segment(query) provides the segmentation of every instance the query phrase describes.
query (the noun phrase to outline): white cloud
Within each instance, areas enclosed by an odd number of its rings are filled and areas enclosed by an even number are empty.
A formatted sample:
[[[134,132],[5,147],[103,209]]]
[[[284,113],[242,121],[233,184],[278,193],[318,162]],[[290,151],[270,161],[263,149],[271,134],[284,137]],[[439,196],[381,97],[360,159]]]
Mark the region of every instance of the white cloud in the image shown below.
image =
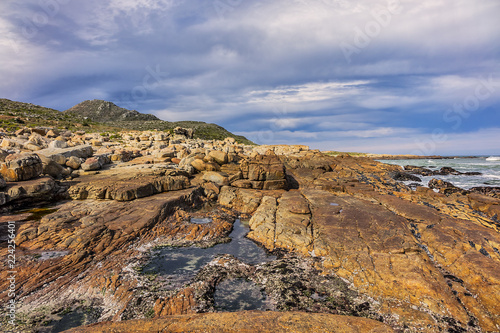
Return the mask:
[[[159,66],[165,75],[136,100],[131,108],[153,113],[166,120],[199,120],[218,123],[232,130],[254,133],[272,131],[274,141],[283,143],[304,140],[329,144],[334,140],[350,147],[382,147],[384,140],[389,147],[412,147],[411,139],[437,125],[447,108],[474,94],[479,78],[491,75],[497,88],[487,99],[481,101],[481,109],[495,119],[494,111],[500,100],[500,68],[498,64],[500,3],[496,0],[470,1],[401,1],[401,11],[382,18],[373,13],[387,12],[388,2],[365,0],[228,1],[229,11],[218,13],[212,2],[176,0],[155,1],[151,0],[70,1],[61,6],[34,38],[22,38],[23,18],[30,18],[41,10],[38,0],[27,0],[14,4],[0,3],[3,15],[0,19],[0,76],[0,96],[32,102],[48,102],[48,107],[70,106],[88,98],[111,98],[118,103],[143,84],[143,79],[148,73],[145,68]],[[462,125],[461,131],[493,126],[495,122],[485,123],[481,115]],[[358,47],[349,64],[339,46],[343,41]],[[365,45],[355,45],[360,32],[369,37]],[[381,31],[367,31],[378,24]]]

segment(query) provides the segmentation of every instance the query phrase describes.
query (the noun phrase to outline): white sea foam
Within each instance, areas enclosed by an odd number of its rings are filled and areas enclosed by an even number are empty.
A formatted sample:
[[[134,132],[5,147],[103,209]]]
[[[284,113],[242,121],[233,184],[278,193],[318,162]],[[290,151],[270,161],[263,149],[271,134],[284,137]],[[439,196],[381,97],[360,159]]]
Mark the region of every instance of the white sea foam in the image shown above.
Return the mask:
[[[482,173],[479,175],[446,175],[424,176],[418,175],[422,180],[421,185],[426,186],[431,178],[435,178],[450,182],[456,186],[466,189],[477,186],[500,186],[500,180],[500,158],[494,161],[488,160],[484,157],[477,158],[440,159],[427,160],[429,159],[413,160],[404,160],[380,161],[386,163],[400,165],[414,165],[428,168],[439,169],[444,166],[451,167],[461,172],[477,172]],[[489,158],[496,157],[497,156],[492,156]]]
[[[487,158],[486,157],[486,161],[500,161],[500,157],[498,156],[491,156]]]

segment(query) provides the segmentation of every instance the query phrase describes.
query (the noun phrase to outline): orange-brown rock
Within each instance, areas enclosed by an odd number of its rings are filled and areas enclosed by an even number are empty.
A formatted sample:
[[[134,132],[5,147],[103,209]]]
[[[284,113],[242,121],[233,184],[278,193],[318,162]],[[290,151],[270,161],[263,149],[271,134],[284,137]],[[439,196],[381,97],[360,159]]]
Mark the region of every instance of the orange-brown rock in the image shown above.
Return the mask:
[[[38,155],[30,153],[25,153],[21,154],[14,154],[10,155],[5,158],[5,162],[0,163],[0,173],[6,181],[16,182],[28,180],[39,176],[42,172],[42,162],[38,156]]]
[[[98,174],[94,174],[84,175],[75,180],[75,184],[71,186],[68,192],[73,199],[111,199],[119,201],[128,201],[168,191],[172,191],[184,189],[190,186],[189,181],[185,173],[172,169],[165,169],[151,165],[145,165],[141,166],[128,166],[118,167],[103,171]]]
[[[257,189],[272,190],[285,189],[287,185],[285,175],[285,169],[283,164],[278,157],[273,152],[269,151],[264,155],[256,155],[251,158],[243,160],[240,165],[243,179],[247,179],[251,182],[252,188]]]
[[[113,323],[102,323],[74,329],[65,332],[69,333],[92,332],[98,333],[127,332],[224,332],[271,332],[275,333],[288,332],[341,332],[345,333],[356,332],[376,333],[394,332],[389,326],[376,321],[364,318],[315,313],[293,312],[270,312],[246,311],[234,313],[212,313],[165,317],[160,319],[146,320],[137,320]]]
[[[154,308],[155,316],[158,317],[162,317],[175,314],[188,314],[195,313],[194,309],[193,309],[196,304],[194,298],[194,290],[191,288],[186,288],[174,296],[165,300],[159,299],[155,302]]]
[[[0,212],[8,211],[25,207],[30,207],[35,204],[49,203],[57,199],[64,199],[66,196],[63,188],[50,177],[43,177],[20,182],[12,182],[7,184],[4,190],[6,192],[0,192]]]
[[[280,196],[284,192],[283,190],[269,191],[260,191],[252,189],[237,188],[228,186],[223,186],[220,191],[218,202],[221,206],[227,207],[244,214],[251,214],[259,207],[261,200],[264,195],[275,196]]]
[[[241,164],[224,164],[220,166],[221,175],[227,178],[218,185],[199,174],[188,180],[188,174],[181,171],[170,171],[172,164],[126,164],[96,173],[85,173],[71,182],[70,194],[87,198],[114,199],[65,202],[57,211],[37,221],[19,220],[17,234],[19,269],[17,294],[21,296],[20,311],[27,314],[34,308],[52,307],[70,299],[97,302],[104,310],[99,320],[120,320],[216,310],[210,299],[220,280],[243,278],[250,280],[267,293],[276,309],[353,314],[378,319],[398,330],[435,332],[444,331],[496,332],[500,330],[500,225],[497,219],[500,213],[500,200],[492,190],[454,191],[448,184],[436,183],[441,188],[439,194],[424,186],[413,190],[394,180],[401,167],[382,164],[369,159],[345,156],[331,157],[318,152],[299,149],[278,156],[274,154],[247,156]],[[284,255],[269,263],[251,265],[231,256],[220,257],[202,268],[193,280],[176,289],[168,289],[168,279],[135,272],[147,261],[147,251],[156,245],[211,245],[226,238],[238,213],[251,218],[248,237]],[[137,329],[184,331],[203,329],[217,331],[227,329],[265,331],[296,330],[327,331],[341,325],[360,331],[383,330],[385,326],[364,326],[368,319],[302,313],[246,312],[231,314],[194,314],[150,320],[96,324],[87,329],[94,331]],[[19,194],[21,184],[9,184],[3,193]],[[189,153],[186,148],[180,156],[201,160],[199,150]],[[213,218],[209,224],[190,223],[192,217]],[[287,189],[265,190],[273,187],[274,181],[285,182]],[[0,273],[0,291],[6,290],[5,273]],[[215,161],[213,157],[204,159],[205,166]],[[3,301],[7,298],[4,291],[0,296]],[[48,258],[44,252],[56,254]]]
[[[303,206],[298,195],[290,191],[277,200],[264,197],[250,222],[252,232],[248,235],[270,249],[283,248],[323,258],[323,267],[350,281],[361,291],[380,301],[384,312],[399,316],[401,321],[415,328],[437,331],[447,328],[450,324],[471,329],[477,324],[485,331],[496,331],[500,326],[499,310],[500,298],[500,262],[498,224],[489,218],[499,203],[498,199],[477,194],[456,193],[448,196],[423,188],[413,191],[389,178],[395,167],[380,164],[367,159],[341,158],[323,158],[324,164],[311,169],[301,166],[289,170],[301,189],[300,193],[308,203],[311,214],[307,214],[307,209],[296,209]],[[285,231],[281,240],[279,230]]]
[[[139,282],[137,275],[132,273],[127,266],[134,262],[134,257],[140,256],[142,250],[130,246],[140,237],[148,238],[148,232],[173,214],[178,207],[189,207],[200,202],[200,190],[195,188],[160,194],[130,202],[104,201],[75,201],[64,204],[56,212],[37,220],[18,223],[16,242],[17,269],[18,273],[16,277],[17,297],[25,297],[25,302],[20,311],[31,311],[42,305],[51,304],[56,305],[72,299],[77,300],[108,299],[110,316],[119,315],[134,293]],[[6,290],[6,261],[1,264],[0,299],[4,300],[8,298]],[[34,259],[33,254],[39,255],[46,252],[58,254],[54,257]],[[1,248],[0,255],[6,256],[7,248]]]

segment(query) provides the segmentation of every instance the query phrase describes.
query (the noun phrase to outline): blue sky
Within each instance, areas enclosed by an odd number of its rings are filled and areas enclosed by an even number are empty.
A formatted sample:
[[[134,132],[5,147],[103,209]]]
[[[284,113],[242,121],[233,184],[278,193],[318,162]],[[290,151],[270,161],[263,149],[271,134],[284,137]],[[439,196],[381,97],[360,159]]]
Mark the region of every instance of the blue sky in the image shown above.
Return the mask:
[[[36,0],[8,1],[0,2],[0,97],[37,104],[62,110],[88,99],[105,99],[123,107],[153,114],[165,120],[197,120],[217,123],[260,144],[306,144],[316,149],[383,153],[450,154],[500,154],[500,2],[496,0],[424,0],[420,1],[390,0],[276,0],[272,1],[248,0]]]

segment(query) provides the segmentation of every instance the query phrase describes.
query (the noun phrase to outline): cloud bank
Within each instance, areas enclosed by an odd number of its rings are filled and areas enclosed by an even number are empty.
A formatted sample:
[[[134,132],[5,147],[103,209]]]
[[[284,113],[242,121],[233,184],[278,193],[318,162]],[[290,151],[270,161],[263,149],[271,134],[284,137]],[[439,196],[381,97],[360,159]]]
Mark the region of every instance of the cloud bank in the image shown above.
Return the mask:
[[[0,96],[64,110],[86,99],[106,99],[124,107],[154,114],[164,120],[198,120],[217,123],[262,144],[287,143],[306,144],[318,149],[388,153],[457,154],[500,154],[500,31],[497,20],[500,15],[500,4],[497,0],[467,1],[436,0],[410,1],[280,0],[270,1],[216,0],[210,1],[154,0],[27,0],[22,2],[5,1],[0,4]]]

